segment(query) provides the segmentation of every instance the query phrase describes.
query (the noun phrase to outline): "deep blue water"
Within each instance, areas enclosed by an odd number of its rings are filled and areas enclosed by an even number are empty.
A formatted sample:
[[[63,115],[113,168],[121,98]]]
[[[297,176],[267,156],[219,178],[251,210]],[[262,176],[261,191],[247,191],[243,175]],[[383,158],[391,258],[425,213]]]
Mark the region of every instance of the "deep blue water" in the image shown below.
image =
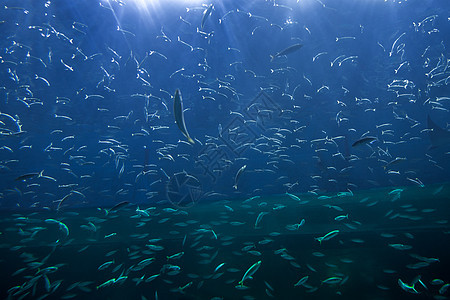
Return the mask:
[[[428,114],[442,128],[448,127],[448,37],[449,23],[446,2],[341,1],[335,4],[312,1],[289,2],[255,1],[243,3],[218,2],[204,23],[203,31],[199,29],[206,3],[184,2],[149,2],[144,8],[131,1],[127,3],[79,1],[75,4],[62,2],[10,1],[2,10],[1,112],[11,116],[2,115],[2,186],[5,191],[2,207],[19,206],[53,207],[52,203],[72,190],[60,186],[74,184],[87,197],[73,202],[94,206],[126,199],[133,202],[144,203],[163,200],[167,178],[184,171],[198,179],[204,193],[219,193],[233,198],[289,192],[308,192],[316,194],[387,186],[425,184],[448,181],[448,144],[429,150]],[[198,142],[189,146],[174,122],[173,97],[176,88],[182,92],[187,130]],[[13,181],[21,175],[41,171],[56,180],[37,180],[38,186],[27,187],[28,182]],[[303,44],[299,50],[271,61],[269,57],[294,44]],[[376,137],[377,141],[356,147],[350,145],[365,135]],[[237,191],[233,189],[235,174],[243,165],[247,165]],[[397,157],[404,158],[386,168],[386,164]],[[155,192],[150,200],[142,190]],[[125,197],[115,194],[122,190]],[[144,170],[146,175],[136,178]]]
[[[430,199],[448,189],[450,161],[450,1],[355,1],[288,0],[284,1],[111,1],[29,1],[3,1],[0,11],[0,211],[7,215],[15,211],[17,217],[44,210],[53,215],[37,218],[43,221],[49,218],[64,221],[67,216],[57,215],[83,208],[90,209],[80,220],[85,220],[99,208],[109,209],[120,203],[127,208],[190,209],[195,206],[226,202],[237,205],[254,196],[263,201],[250,216],[241,217],[251,224],[273,196],[289,198],[286,193],[314,199],[321,197],[351,197],[360,192],[373,191],[377,204],[382,206],[379,218],[389,218],[392,203],[377,202],[392,196],[389,191],[397,189],[416,191],[430,187]],[[190,144],[175,122],[174,97],[177,88],[181,92],[187,131],[195,142]],[[429,222],[444,227],[438,234],[448,234],[445,217],[436,217]],[[12,227],[21,232],[20,219],[10,218],[2,231]],[[311,227],[312,235],[336,229],[332,226]],[[9,239],[3,241],[8,249],[17,244]],[[420,227],[430,223],[420,214]],[[440,206],[433,202],[431,208],[438,211]],[[298,46],[284,55],[283,50]],[[210,221],[197,216],[200,223]],[[159,213],[152,220],[163,218]],[[218,208],[212,205],[211,214]]]

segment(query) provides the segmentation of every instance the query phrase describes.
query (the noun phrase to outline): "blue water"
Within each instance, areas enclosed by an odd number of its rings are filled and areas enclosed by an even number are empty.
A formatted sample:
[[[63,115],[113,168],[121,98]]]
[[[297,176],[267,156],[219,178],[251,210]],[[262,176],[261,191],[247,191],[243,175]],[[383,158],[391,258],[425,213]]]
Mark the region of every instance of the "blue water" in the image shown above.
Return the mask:
[[[74,229],[119,220],[148,218],[161,227],[151,238],[166,238],[178,215],[198,209],[208,215],[219,213],[226,223],[235,211],[244,210],[238,219],[253,228],[258,214],[267,219],[277,210],[295,212],[299,219],[290,221],[292,226],[303,219],[311,226],[305,238],[315,243],[313,239],[336,229],[334,217],[341,215],[369,215],[373,206],[380,207],[376,215],[384,220],[406,219],[413,222],[391,230],[412,234],[412,228],[445,240],[448,231],[446,214],[428,218],[428,213],[447,211],[435,198],[446,199],[450,174],[450,53],[450,4],[446,1],[321,1],[317,0],[255,1],[54,1],[5,1],[0,9],[0,210],[6,216],[0,232],[16,232],[16,237],[2,235],[5,254],[15,247],[34,245],[45,252],[72,244],[85,245],[85,237]],[[295,203],[284,203],[295,198],[310,209],[309,216],[322,214],[313,204],[316,200],[340,207],[333,199],[351,198],[350,205],[332,217],[322,219],[313,226]],[[238,297],[260,299],[278,294],[261,281],[258,293],[234,294],[236,282],[228,279],[232,292],[224,288],[223,293],[202,292],[200,281],[195,282],[197,292],[190,292],[191,297],[202,299]],[[362,284],[379,291],[389,291],[376,297],[393,298],[415,296],[415,292],[402,290],[397,281],[401,274],[390,281],[377,284],[369,279]],[[31,281],[30,286],[41,291],[28,294],[23,285],[20,293],[8,292],[14,298],[63,297],[51,288]],[[175,121],[174,96],[177,89],[181,92],[186,130],[195,143],[190,143]],[[71,234],[39,245],[39,228],[59,227],[62,233],[66,221]],[[212,220],[197,214],[176,239],[181,241],[204,226],[215,226]],[[28,275],[39,281],[64,279],[62,285],[67,290],[70,275],[43,275],[27,264]],[[366,242],[382,232],[371,232],[373,222],[356,217],[347,220],[351,226],[365,226]],[[430,272],[418,292],[422,297],[446,297],[447,293],[427,290],[436,272]],[[320,280],[335,276],[353,279],[360,270],[333,272],[321,271]],[[123,234],[126,242],[111,243],[112,250],[133,242],[134,222]],[[319,280],[305,296],[328,297]],[[264,234],[251,231],[244,235],[252,242],[276,230],[268,224]],[[429,207],[421,207],[420,201],[403,196],[395,189],[421,195]],[[233,242],[222,259],[233,259],[242,247]],[[97,286],[108,279],[100,276],[87,285],[94,298]],[[130,273],[130,263],[116,270],[129,275],[130,288],[138,281]],[[255,262],[240,258],[239,277]],[[262,256],[270,261],[274,250],[287,246],[278,239],[271,250]],[[86,242],[95,245],[112,232],[102,232]],[[158,290],[163,299],[176,296],[162,284]],[[25,277],[1,288],[5,297],[9,288],[31,279]],[[195,278],[182,271],[179,286]],[[161,259],[181,250],[166,246]],[[350,288],[345,297],[371,293]],[[408,272],[408,284],[421,284],[415,275]],[[258,203],[251,207],[239,206],[251,197]],[[293,299],[289,288],[278,299]],[[163,262],[154,273],[166,275]],[[54,263],[66,263],[62,251]],[[431,248],[421,256],[438,256]],[[441,271],[448,265],[441,253]],[[282,221],[281,237],[289,232]],[[226,227],[221,234],[232,235],[231,227]],[[156,209],[149,217],[140,210]],[[261,269],[267,274],[276,264]],[[379,246],[385,249],[390,242],[383,241]],[[448,275],[439,271],[444,280],[450,280]],[[364,201],[360,193],[372,195]],[[343,241],[341,249],[352,249]],[[374,265],[383,258],[373,256]],[[392,194],[405,203],[394,202]],[[374,248],[367,246],[364,251],[375,252]],[[25,243],[15,238],[28,237]],[[15,263],[7,269],[14,273]],[[95,253],[102,256],[101,246]],[[93,259],[92,265],[103,263]]]

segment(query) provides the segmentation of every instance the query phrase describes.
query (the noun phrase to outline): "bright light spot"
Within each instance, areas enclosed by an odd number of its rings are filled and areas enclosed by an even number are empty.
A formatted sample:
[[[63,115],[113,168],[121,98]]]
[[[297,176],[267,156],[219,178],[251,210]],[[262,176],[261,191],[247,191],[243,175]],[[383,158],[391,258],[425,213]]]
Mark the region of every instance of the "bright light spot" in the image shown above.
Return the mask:
[[[126,2],[132,4],[134,4],[137,8],[144,9],[148,9],[165,6],[166,5],[176,4],[181,5],[185,5],[189,6],[195,4],[199,4],[203,2],[203,0],[130,0]]]
[[[290,18],[289,18],[285,20],[285,24],[288,25],[294,24],[294,21]]]

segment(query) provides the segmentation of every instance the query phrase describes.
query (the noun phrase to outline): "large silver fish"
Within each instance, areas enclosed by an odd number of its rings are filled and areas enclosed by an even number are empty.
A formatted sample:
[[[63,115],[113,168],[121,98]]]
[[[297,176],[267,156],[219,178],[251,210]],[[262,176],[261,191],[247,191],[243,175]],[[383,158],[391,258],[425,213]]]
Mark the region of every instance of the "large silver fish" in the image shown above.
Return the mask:
[[[276,58],[282,56],[290,54],[298,50],[304,46],[301,44],[294,44],[283,50],[282,50],[274,55],[272,56],[271,54],[271,61],[272,61]]]
[[[244,171],[246,169],[247,165],[245,165],[241,167],[236,174],[235,179],[235,185],[234,183],[233,188],[237,190],[238,186],[238,183],[239,179]]]
[[[448,131],[440,127],[431,119],[429,115],[427,116],[427,120],[429,131],[429,135],[431,143],[430,149],[432,149],[448,145],[450,144],[450,131]]]
[[[194,140],[190,137],[185,125],[184,116],[183,106],[181,93],[178,88],[175,93],[174,100],[174,114],[176,123],[178,126],[180,130],[187,139],[189,143],[194,144]]]
[[[205,23],[207,19],[211,14],[213,9],[213,4],[210,4],[206,9],[203,14],[203,16],[201,22],[201,30],[203,30]]]

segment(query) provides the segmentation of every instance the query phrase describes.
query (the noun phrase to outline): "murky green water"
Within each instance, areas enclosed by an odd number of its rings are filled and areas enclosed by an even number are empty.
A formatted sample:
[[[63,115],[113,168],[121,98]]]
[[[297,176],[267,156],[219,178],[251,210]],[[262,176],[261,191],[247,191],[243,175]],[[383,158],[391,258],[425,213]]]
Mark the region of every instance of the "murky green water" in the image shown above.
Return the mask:
[[[2,212],[0,236],[2,297],[14,299],[268,299],[445,299],[448,295],[443,286],[450,281],[448,246],[450,229],[448,220],[450,186],[441,184],[422,188],[395,188],[372,190],[340,195],[331,194],[321,198],[311,195],[298,195],[297,199],[288,195],[280,195],[234,201],[201,202],[188,209],[175,209],[169,206],[136,207],[132,205],[106,214],[105,210],[93,208],[74,211]],[[247,269],[260,260],[261,264],[251,279],[244,279],[244,288],[238,285]],[[416,292],[403,290],[399,284],[399,279],[406,285],[413,285]],[[336,230],[335,235],[320,242],[316,239]],[[294,285],[307,275],[302,285]]]

